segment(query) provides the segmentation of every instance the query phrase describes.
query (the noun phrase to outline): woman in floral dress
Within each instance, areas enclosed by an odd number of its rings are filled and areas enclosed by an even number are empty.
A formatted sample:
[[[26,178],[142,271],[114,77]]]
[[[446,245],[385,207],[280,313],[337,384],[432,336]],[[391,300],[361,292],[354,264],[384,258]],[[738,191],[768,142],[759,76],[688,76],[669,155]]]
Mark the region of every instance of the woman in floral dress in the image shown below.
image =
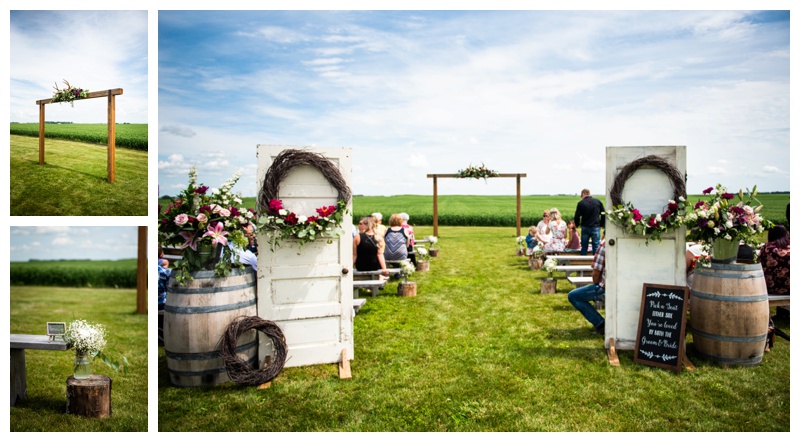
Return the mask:
[[[566,247],[567,225],[563,220],[559,210],[556,208],[550,209],[550,221],[548,225],[550,232],[549,231],[551,237],[549,242],[544,247],[545,252],[563,252]]]

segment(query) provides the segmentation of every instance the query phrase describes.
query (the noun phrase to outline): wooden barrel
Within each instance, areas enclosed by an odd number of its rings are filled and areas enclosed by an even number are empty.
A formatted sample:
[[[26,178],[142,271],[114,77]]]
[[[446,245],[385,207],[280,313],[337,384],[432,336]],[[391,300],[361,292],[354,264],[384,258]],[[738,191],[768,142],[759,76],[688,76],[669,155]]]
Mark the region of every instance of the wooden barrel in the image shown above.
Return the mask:
[[[173,385],[185,387],[212,386],[229,380],[220,352],[222,336],[230,323],[239,316],[256,316],[256,277],[251,268],[243,270],[233,269],[229,277],[217,278],[213,271],[193,272],[194,280],[186,286],[179,286],[174,277],[169,280],[166,303],[164,310],[164,344],[170,381]],[[237,355],[255,367],[257,356],[257,331],[251,330],[241,336],[237,343]]]
[[[690,322],[694,347],[703,357],[720,362],[724,365],[741,365],[750,366],[759,364],[763,357],[769,323],[769,308],[767,290],[761,264],[722,264],[712,263],[710,268],[698,267],[695,271],[690,302]]]

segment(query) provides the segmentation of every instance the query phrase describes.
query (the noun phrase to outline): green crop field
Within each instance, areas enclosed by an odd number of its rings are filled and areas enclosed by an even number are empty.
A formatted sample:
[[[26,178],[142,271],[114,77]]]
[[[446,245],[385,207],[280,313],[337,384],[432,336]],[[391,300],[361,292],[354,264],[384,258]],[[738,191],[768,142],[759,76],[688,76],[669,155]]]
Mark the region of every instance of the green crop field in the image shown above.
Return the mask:
[[[106,288],[136,288],[136,281],[137,259],[126,259],[113,261],[107,260],[100,261],[88,260],[68,260],[46,261],[10,262],[10,279],[11,285],[38,286],[81,287]]]
[[[445,195],[438,198],[439,226],[464,226],[509,227],[516,226],[516,196],[485,196]],[[395,196],[353,196],[353,214],[355,219],[377,212],[382,213],[385,224],[391,214],[405,212],[409,214],[411,225],[433,225],[433,197],[426,195],[397,195]],[[574,217],[575,208],[581,197],[562,195],[551,196],[541,195],[521,196],[522,226],[534,225],[539,222],[543,211],[555,207],[560,210],[564,219],[568,220]],[[783,194],[759,194],[758,198],[764,206],[761,214],[776,223],[786,223],[785,209],[789,199],[789,193]],[[256,197],[243,198],[244,207],[256,208]],[[689,195],[689,202],[693,204],[702,198],[702,195]],[[170,201],[162,198],[158,202],[164,209]],[[597,197],[606,204],[605,196]]]
[[[108,144],[107,132],[108,128],[106,123],[96,124],[52,124],[45,124],[45,137],[51,139],[58,139],[98,144]],[[144,151],[148,151],[148,124],[116,124],[116,146]],[[38,123],[12,123],[10,125],[10,134],[15,135],[38,137],[39,133]]]

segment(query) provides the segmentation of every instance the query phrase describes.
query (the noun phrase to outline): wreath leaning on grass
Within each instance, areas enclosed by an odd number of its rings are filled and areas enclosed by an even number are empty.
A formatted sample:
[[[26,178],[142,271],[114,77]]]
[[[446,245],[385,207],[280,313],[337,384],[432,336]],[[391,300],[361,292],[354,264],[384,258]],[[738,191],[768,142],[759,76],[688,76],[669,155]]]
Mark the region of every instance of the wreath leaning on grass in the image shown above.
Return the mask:
[[[339,170],[331,161],[320,154],[300,149],[288,149],[281,152],[274,160],[267,171],[258,198],[260,217],[259,221],[271,235],[271,249],[279,245],[280,240],[288,238],[298,239],[300,247],[308,241],[313,241],[318,236],[329,237],[329,242],[343,233],[341,227],[351,196],[351,192]],[[304,165],[311,166],[318,170],[337,191],[337,204],[318,208],[315,215],[299,215],[284,209],[282,202],[278,197],[280,185],[292,169]]]
[[[257,386],[273,380],[282,370],[286,361],[287,349],[284,335],[279,327],[275,323],[256,316],[243,316],[237,318],[229,324],[222,338],[222,345],[221,354],[228,374],[231,380],[244,385]],[[242,360],[237,354],[237,342],[241,335],[253,329],[265,334],[272,342],[275,353],[275,356],[266,361],[260,369],[255,370],[251,368],[248,362]]]
[[[660,242],[662,233],[668,232],[678,228],[682,225],[685,212],[685,186],[682,175],[674,166],[664,159],[655,155],[651,155],[631,161],[617,173],[610,194],[612,210],[605,212],[606,216],[626,232],[632,234],[644,236],[647,244],[652,240],[656,240]],[[673,188],[673,199],[668,201],[663,213],[644,215],[629,202],[622,202],[622,194],[626,181],[641,167],[650,167],[658,169],[667,175]]]

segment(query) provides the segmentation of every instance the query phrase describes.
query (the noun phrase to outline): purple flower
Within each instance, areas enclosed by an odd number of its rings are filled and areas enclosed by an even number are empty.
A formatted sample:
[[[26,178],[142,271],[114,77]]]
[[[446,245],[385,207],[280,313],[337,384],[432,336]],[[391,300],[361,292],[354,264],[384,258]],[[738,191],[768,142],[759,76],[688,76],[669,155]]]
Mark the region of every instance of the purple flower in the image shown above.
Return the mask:
[[[703,201],[699,201],[699,202],[695,204],[694,208],[697,209],[705,206],[705,202]]]
[[[702,192],[704,195],[710,193],[713,189],[713,187],[710,187],[706,189]]]
[[[730,200],[734,198],[734,195],[730,193],[724,193],[720,196],[723,198],[727,200]]]
[[[196,194],[205,195],[207,191],[210,188],[207,186],[201,186],[194,190],[195,195]]]
[[[703,229],[707,227],[708,221],[707,219],[700,218],[699,220],[698,218],[698,224],[697,222],[699,228]]]

